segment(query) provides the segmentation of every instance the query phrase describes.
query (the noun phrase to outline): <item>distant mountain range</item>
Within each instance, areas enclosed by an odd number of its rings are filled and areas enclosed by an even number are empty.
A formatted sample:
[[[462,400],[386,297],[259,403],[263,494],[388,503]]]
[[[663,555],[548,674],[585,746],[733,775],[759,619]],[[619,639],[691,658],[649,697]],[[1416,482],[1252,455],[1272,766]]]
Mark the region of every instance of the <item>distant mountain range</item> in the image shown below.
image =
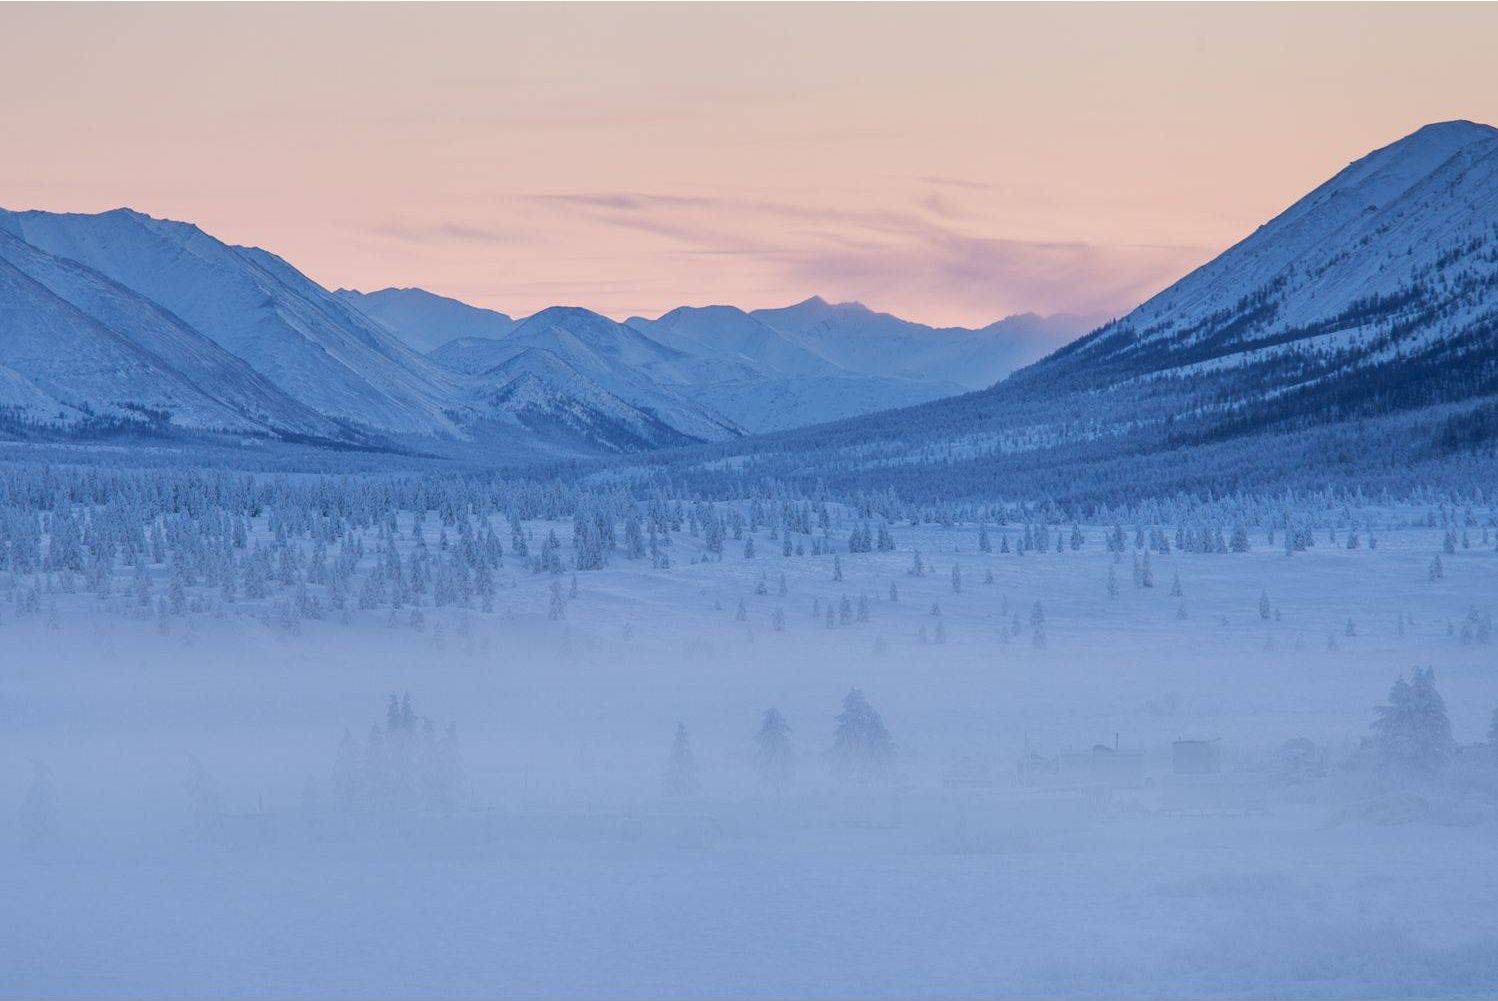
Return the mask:
[[[790,307],[749,312],[731,306],[679,307],[654,320],[635,316],[620,324],[593,312],[573,308],[564,322],[592,334],[592,346],[556,338],[563,313],[553,308],[520,321],[418,289],[388,289],[371,293],[340,289],[337,295],[443,365],[473,376],[512,356],[523,343],[557,352],[568,364],[615,392],[621,365],[647,374],[655,389],[695,403],[749,433],[792,428],[936,399],[987,385],[1096,325],[1098,317],[1021,315],[979,329],[935,328],[872,311],[858,303],[830,304],[817,296]],[[598,345],[617,340],[624,355],[599,367]],[[641,337],[676,351],[675,357],[640,351]]]
[[[389,448],[486,459],[605,454],[717,441],[936,398],[964,388],[943,376],[885,377],[872,365],[846,369],[816,353],[802,332],[783,332],[730,307],[675,311],[658,321],[619,323],[584,309],[557,306],[521,320],[416,289],[329,292],[266,250],[227,245],[194,226],[123,209],[95,215],[0,211],[0,435],[15,437],[201,434],[367,448]],[[999,334],[974,333],[998,363],[1028,348]],[[901,345],[887,329],[893,317],[864,336]],[[933,344],[952,335],[932,331]]]
[[[417,288],[388,288],[376,292],[364,293],[349,289],[339,289],[334,294],[384,326],[417,351],[430,352],[450,341],[461,338],[500,338],[517,324],[513,318],[503,313],[474,306]]]
[[[1008,488],[1031,496],[1112,498],[1183,490],[1224,489],[1259,478],[1334,477],[1345,471],[1390,470],[1473,446],[1491,450],[1498,425],[1498,129],[1459,120],[1428,126],[1351,164],[1235,246],[1133,311],[979,392],[711,450],[711,469],[721,468],[724,454],[752,455],[766,475],[894,486],[907,495],[987,495]]]
[[[895,488],[908,495],[1016,491],[1054,497],[1188,490],[1241,482],[1272,465],[1287,477],[1321,466],[1394,467],[1498,438],[1498,130],[1468,121],[1430,125],[1353,163],[1225,253],[1126,315],[1072,341],[1091,321],[1081,317],[1012,317],[980,329],[934,328],[818,297],[781,309],[686,307],[621,323],[582,308],[556,306],[519,320],[416,289],[328,292],[267,251],[226,245],[193,226],[120,210],[92,216],[0,211],[0,435],[25,438],[134,434],[235,436],[241,440],[409,450],[486,460],[652,452],[641,461],[708,478],[751,461],[762,475]]]

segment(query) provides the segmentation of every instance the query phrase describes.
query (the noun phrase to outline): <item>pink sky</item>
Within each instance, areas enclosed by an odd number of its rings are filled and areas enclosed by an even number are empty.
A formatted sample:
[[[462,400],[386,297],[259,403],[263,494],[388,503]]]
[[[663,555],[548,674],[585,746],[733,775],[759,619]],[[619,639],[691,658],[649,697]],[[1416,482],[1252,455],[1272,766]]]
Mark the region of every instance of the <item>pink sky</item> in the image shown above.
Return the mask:
[[[1494,62],[1498,6],[1308,6],[362,6],[0,6],[0,206],[92,212],[122,205],[196,223],[223,239],[269,247],[328,287],[414,285],[520,315],[553,303],[585,305],[619,317],[689,304],[780,305],[812,295],[855,300],[932,323],[982,323],[1015,311],[1122,311],[1242,236],[1347,162],[1428,122],[1459,117],[1498,123]]]

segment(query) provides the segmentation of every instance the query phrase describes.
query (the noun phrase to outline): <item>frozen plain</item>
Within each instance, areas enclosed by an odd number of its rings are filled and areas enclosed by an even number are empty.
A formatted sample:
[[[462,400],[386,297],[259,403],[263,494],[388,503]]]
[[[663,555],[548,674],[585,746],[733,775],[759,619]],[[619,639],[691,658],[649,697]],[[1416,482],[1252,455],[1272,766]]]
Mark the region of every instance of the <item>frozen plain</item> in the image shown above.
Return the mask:
[[[729,540],[722,562],[697,563],[698,540],[678,535],[668,570],[615,558],[607,569],[556,578],[507,566],[492,611],[427,608],[421,630],[380,610],[284,628],[235,608],[158,622],[133,615],[130,596],[53,595],[57,612],[0,619],[0,716],[6,721],[0,799],[15,819],[42,763],[51,774],[56,818],[43,839],[7,824],[0,870],[0,996],[482,997],[1087,996],[1490,996],[1498,983],[1498,764],[1482,746],[1498,699],[1495,647],[1461,638],[1466,616],[1498,605],[1498,554],[1479,528],[1429,576],[1444,538],[1414,509],[1388,511],[1355,551],[1319,532],[1315,548],[1288,557],[1256,528],[1250,553],[1153,555],[1153,588],[1135,586],[1133,539],[1116,564],[1097,525],[1077,551],[979,554],[976,527],[894,526],[894,552],[834,556],[789,556],[761,531],[753,560]],[[459,729],[465,794],[460,809],[352,822],[332,816],[329,791],[341,736],[382,721],[388,694],[409,692],[417,713]],[[1415,666],[1433,666],[1463,753],[1453,775],[1412,788],[1351,765],[1391,682]],[[866,693],[899,747],[895,781],[855,790],[833,783],[823,760],[842,698],[854,686]],[[1021,784],[1016,767],[1027,749],[1048,760],[1100,744],[1143,755],[1137,781],[1060,774]],[[777,795],[755,781],[752,737],[770,705],[790,720],[797,779]],[[677,721],[687,724],[703,791],[687,799],[662,796],[662,776]],[[1220,738],[1222,772],[1206,780],[1172,775],[1172,741]],[[1286,778],[1280,766],[1286,740],[1313,743],[1325,773]],[[826,625],[826,604],[867,597],[868,620]],[[205,834],[189,783],[211,782],[220,815]],[[548,618],[554,579],[566,594],[564,619]],[[1031,614],[1043,608],[1046,646],[1035,647]],[[908,574],[918,549],[929,573]]]

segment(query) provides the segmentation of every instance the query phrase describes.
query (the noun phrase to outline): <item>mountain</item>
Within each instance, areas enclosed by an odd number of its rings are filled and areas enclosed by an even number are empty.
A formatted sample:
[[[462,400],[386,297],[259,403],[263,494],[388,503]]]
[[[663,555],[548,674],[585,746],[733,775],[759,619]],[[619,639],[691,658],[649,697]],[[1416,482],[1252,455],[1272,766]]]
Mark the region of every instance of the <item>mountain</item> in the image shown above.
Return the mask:
[[[737,451],[754,454],[765,475],[893,486],[910,496],[992,493],[994,483],[1034,496],[1091,501],[1279,482],[1326,482],[1340,476],[1398,478],[1418,463],[1441,462],[1461,448],[1491,449],[1498,426],[1498,130],[1468,121],[1430,125],[1351,164],[1230,249],[1131,312],[979,393],[755,440]],[[804,331],[842,308],[812,303],[759,317]],[[715,470],[730,450],[709,451]]]
[[[349,438],[348,430],[283,394],[244,363],[158,307],[84,266],[46,254],[0,228],[0,367],[0,402],[12,421],[66,427],[102,420],[170,424],[198,430],[332,439]]]
[[[413,309],[483,321],[477,329],[497,331],[495,316],[422,293],[358,297],[330,293],[267,250],[226,245],[196,227],[123,209],[96,215],[0,211],[0,420],[8,431],[26,434],[41,428],[94,433],[123,424],[157,433],[188,430],[427,451],[476,458],[574,455],[718,440],[741,433],[731,420],[655,382],[655,378],[684,378],[701,363],[587,311],[547,311],[506,332],[501,354],[461,371],[448,368],[409,347],[365,308],[410,318]],[[495,373],[489,370],[531,349],[551,350],[560,364],[543,364],[539,353]]]
[[[1498,311],[1498,129],[1459,120],[1430,125],[1351,164],[1239,243],[1123,318],[1064,348],[1016,381],[1029,386],[1190,385],[1190,398],[1202,411],[1234,424],[1317,420],[1322,406],[1340,418],[1463,399],[1494,391],[1498,372],[1493,355]]]
[[[800,346],[850,372],[946,383],[969,389],[984,388],[1095,326],[1099,318],[1068,315],[1042,317],[1029,313],[1006,318],[982,328],[936,328],[872,310],[857,302],[832,304],[817,296],[789,307],[753,310],[752,316],[771,328],[784,332]]]
[[[782,430],[931,400],[961,392],[962,385],[929,378],[892,378],[872,372],[854,372],[837,365],[745,311],[728,305],[703,307],[678,307],[654,321],[637,317],[626,322],[659,343],[705,361],[675,386],[681,393],[732,418],[739,425],[756,432]]]
[[[458,435],[460,431],[448,413],[462,389],[451,374],[405,346],[390,333],[306,278],[278,257],[260,249],[229,246],[189,224],[154,218],[123,208],[97,215],[0,211],[0,229],[47,253],[82,265],[155,304],[241,360],[283,392],[329,418],[385,432],[420,435]]]
[[[628,403],[603,388],[556,355],[543,348],[525,348],[479,376],[489,388],[482,398],[491,415],[505,414],[530,433],[564,451],[585,444],[604,451],[629,452],[689,444],[694,440],[650,412]]]
[[[434,352],[432,359],[464,374],[481,377],[525,351],[540,350],[557,359],[599,389],[654,417],[687,437],[707,442],[738,437],[743,431],[729,419],[677,392],[672,386],[699,379],[705,364],[703,359],[663,345],[628,326],[580,307],[547,308],[521,321],[505,337],[493,341],[471,338],[451,342]]]
[[[662,354],[620,334],[614,321],[582,309],[592,330],[607,339],[620,341],[629,356],[615,361],[645,373],[656,386],[729,419],[733,424],[753,433],[784,430],[954,396],[975,385],[989,385],[1024,361],[1031,360],[1082,330],[1076,317],[1010,317],[980,330],[930,328],[853,304],[834,306],[815,298],[787,309],[750,312],[731,306],[678,307],[655,319],[632,317],[623,325],[668,351]],[[429,353],[434,360],[460,373],[477,374],[511,356],[521,345],[505,335],[459,337]],[[568,358],[576,345],[542,345]],[[597,372],[593,363],[578,363],[579,371]],[[513,332],[530,329],[526,319]],[[543,310],[542,319],[560,314]]]
[[[466,375],[477,375],[500,364],[518,352],[496,339],[477,337],[464,337],[449,341],[430,352],[429,357],[435,362],[451,371]]]
[[[417,352],[428,353],[451,341],[462,338],[496,338],[504,336],[517,322],[504,313],[472,306],[457,300],[437,295],[418,288],[388,288],[378,291],[365,293],[349,289],[339,289],[334,293],[339,299],[380,324]]]
[[[846,375],[850,373],[804,347],[745,311],[731,306],[677,307],[654,321],[639,317],[630,318],[626,323],[657,341],[682,352],[709,356],[731,366],[730,377],[762,376]]]
[[[737,424],[757,434],[798,428],[912,405],[957,394],[962,387],[904,379],[892,379],[849,373],[838,375],[814,375],[740,379],[678,387],[679,393],[732,419]]]

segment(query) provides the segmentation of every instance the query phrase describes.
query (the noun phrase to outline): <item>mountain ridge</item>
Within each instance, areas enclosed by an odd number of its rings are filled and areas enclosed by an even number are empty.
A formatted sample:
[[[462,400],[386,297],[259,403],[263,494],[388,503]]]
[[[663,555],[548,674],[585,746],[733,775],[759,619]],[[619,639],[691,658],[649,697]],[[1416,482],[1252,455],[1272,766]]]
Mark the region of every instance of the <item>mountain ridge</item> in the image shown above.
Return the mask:
[[[1013,489],[1055,497],[1118,497],[1132,490],[1199,490],[1260,477],[1305,475],[1310,459],[1355,475],[1392,455],[1402,464],[1435,460],[1453,447],[1491,449],[1498,434],[1498,129],[1455,121],[1411,134],[1348,165],[1218,256],[1123,316],[1021,368],[993,387],[957,397],[750,440],[738,451],[708,449],[704,477],[733,453],[768,476],[900,489],[922,497],[938,482],[975,493],[1008,482]],[[1377,455],[1370,453],[1369,435],[1380,435]],[[686,455],[659,461],[691,464]],[[1287,465],[1279,455],[1302,456]]]

